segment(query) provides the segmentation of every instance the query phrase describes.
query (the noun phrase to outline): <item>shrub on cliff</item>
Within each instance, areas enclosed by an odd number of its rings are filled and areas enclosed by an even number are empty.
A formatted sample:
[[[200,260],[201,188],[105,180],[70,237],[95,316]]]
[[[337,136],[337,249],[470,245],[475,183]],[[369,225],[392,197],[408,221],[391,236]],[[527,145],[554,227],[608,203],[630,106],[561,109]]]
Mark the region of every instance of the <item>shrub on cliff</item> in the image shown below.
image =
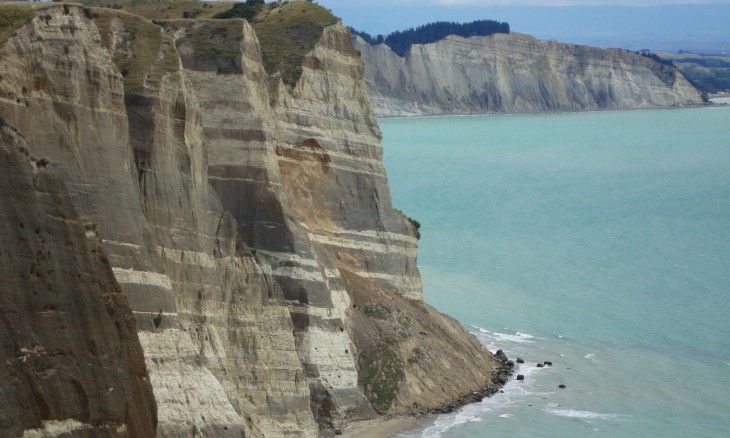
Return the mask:
[[[251,22],[259,10],[264,4],[264,0],[248,0],[244,3],[239,2],[233,5],[232,9],[215,14],[212,18],[219,19],[243,18]]]
[[[338,19],[328,10],[314,3],[304,2],[288,3],[282,2],[270,4],[269,8],[265,8],[261,11],[252,24],[261,44],[262,56],[265,68],[268,74],[281,73],[282,80],[286,85],[294,86],[302,73],[302,63],[304,56],[314,48],[321,36],[325,27],[337,23]]]
[[[410,223],[415,231],[415,235],[418,240],[421,236],[420,231],[421,224],[419,221],[408,216],[405,216],[406,218]]]

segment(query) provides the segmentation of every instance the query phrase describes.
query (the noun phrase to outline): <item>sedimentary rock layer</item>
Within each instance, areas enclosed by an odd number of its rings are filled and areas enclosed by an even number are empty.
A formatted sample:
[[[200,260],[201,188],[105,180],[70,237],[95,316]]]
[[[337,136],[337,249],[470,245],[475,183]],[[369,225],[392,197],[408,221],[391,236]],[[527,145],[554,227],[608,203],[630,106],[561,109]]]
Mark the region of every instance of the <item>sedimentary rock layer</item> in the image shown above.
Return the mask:
[[[468,38],[452,36],[431,44],[413,45],[406,57],[400,57],[384,44],[371,46],[359,37],[354,38],[354,46],[361,52],[365,68],[365,77],[373,108],[379,116],[441,115],[446,114],[476,114],[492,112],[522,113],[527,112],[618,109],[661,108],[702,105],[704,101],[701,95],[678,70],[645,57],[619,49],[601,49],[541,40],[522,34],[512,33]]]
[[[24,181],[28,208],[3,225],[3,241],[23,236],[17,225],[64,219],[52,242],[66,252],[49,256],[73,278],[62,290],[41,290],[32,307],[13,308],[20,295],[35,291],[24,283],[3,296],[3,309],[22,321],[46,310],[41,303],[73,299],[76,307],[56,305],[69,319],[67,324],[90,359],[75,367],[94,369],[81,381],[86,398],[72,391],[53,391],[54,403],[67,409],[32,407],[20,423],[0,422],[0,432],[29,433],[45,427],[53,437],[68,429],[72,435],[149,436],[153,427],[159,436],[315,436],[329,433],[353,419],[434,407],[490,386],[497,364],[490,353],[453,320],[424,305],[416,262],[417,241],[412,223],[391,205],[376,118],[368,103],[362,67],[347,30],[339,23],[325,28],[313,48],[303,59],[301,76],[293,86],[265,71],[258,39],[248,22],[239,19],[150,21],[123,11],[58,5],[42,7],[0,47],[0,106],[8,152],[21,147],[3,171],[3,197],[11,196],[14,181]],[[50,328],[7,324],[5,355],[25,374],[42,356],[47,370],[61,365],[44,338]],[[24,251],[3,245],[3,258],[37,254],[48,239],[27,232]],[[40,397],[8,387],[12,399]],[[107,366],[107,353],[115,360],[111,377],[101,372]],[[47,381],[37,375],[28,381],[41,387]],[[12,283],[23,271],[4,273]],[[81,304],[72,292],[91,300]]]
[[[23,137],[13,129],[0,123],[0,295],[0,436],[53,437],[67,432],[71,436],[86,436],[92,432],[100,436],[153,436],[156,425],[156,406],[137,336],[134,318],[103,253],[95,223],[77,214],[66,183],[53,169],[53,164],[42,155],[34,155]]]

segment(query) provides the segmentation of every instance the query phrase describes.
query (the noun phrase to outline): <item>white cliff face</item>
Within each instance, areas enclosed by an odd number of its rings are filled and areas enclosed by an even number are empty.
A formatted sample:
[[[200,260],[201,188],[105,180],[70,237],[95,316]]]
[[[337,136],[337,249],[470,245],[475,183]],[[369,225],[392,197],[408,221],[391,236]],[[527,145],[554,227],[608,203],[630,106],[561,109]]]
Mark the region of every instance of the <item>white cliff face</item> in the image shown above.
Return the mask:
[[[424,408],[437,407],[490,385],[496,361],[455,322],[424,304],[416,262],[417,241],[413,227],[391,204],[376,117],[368,103],[362,64],[351,44],[349,32],[339,23],[325,28],[315,48],[302,60],[302,75],[294,86],[273,83],[263,66],[259,42],[252,28],[243,20],[177,20],[155,23],[121,11],[51,5],[41,10],[1,47],[0,109],[4,120],[25,139],[30,154],[48,160],[47,171],[66,181],[72,212],[91,225],[109,269],[128,304],[126,317],[139,333],[133,347],[142,352],[155,398],[158,436],[316,436],[354,418],[374,417],[379,412],[408,412],[416,401]],[[448,379],[452,384],[444,390],[436,383]],[[154,424],[147,409],[146,425]]]
[[[386,45],[371,46],[356,36],[353,44],[361,52],[365,68],[365,76],[372,105],[379,116],[400,116],[436,114],[474,114],[492,112],[520,113],[525,112],[613,109],[663,108],[702,105],[704,99],[679,71],[646,58],[618,49],[605,50],[536,39],[525,35],[513,33],[471,38],[452,36],[431,44],[413,46],[409,54],[401,59]]]

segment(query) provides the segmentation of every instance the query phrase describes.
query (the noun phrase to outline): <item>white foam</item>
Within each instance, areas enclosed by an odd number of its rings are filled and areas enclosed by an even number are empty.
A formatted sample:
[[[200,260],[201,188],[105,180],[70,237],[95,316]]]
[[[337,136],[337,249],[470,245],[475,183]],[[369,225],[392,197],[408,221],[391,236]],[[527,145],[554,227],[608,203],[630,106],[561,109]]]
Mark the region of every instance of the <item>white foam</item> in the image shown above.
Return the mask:
[[[592,353],[590,353],[586,355],[583,357],[586,359],[593,359],[595,355]]]
[[[489,343],[495,342],[500,343],[508,342],[523,343],[530,343],[534,342],[535,336],[525,333],[517,331],[513,334],[496,332],[493,332],[477,326],[471,326],[478,330],[480,335],[484,336],[488,339]]]
[[[432,424],[421,431],[412,431],[403,433],[396,436],[403,438],[419,437],[424,438],[433,438],[440,437],[448,431],[468,423],[481,421],[485,415],[492,414],[499,418],[510,418],[513,414],[503,412],[513,404],[524,402],[534,397],[544,397],[554,393],[539,393],[535,391],[537,377],[532,374],[541,374],[550,371],[545,368],[539,368],[535,365],[519,364],[515,367],[514,374],[521,374],[525,376],[524,381],[509,380],[500,392],[477,403],[466,405],[454,413],[439,415]],[[501,348],[509,351],[510,342],[521,344],[534,342],[533,339],[541,339],[532,335],[518,331],[513,334],[495,332],[476,326],[472,326],[473,331],[482,344],[486,345],[491,351]]]
[[[532,378],[533,373],[543,373],[545,369],[538,368],[534,365],[520,364],[515,370],[515,374],[522,374],[526,377],[524,381],[511,380],[503,387],[503,391],[474,404],[466,405],[456,412],[438,416],[432,425],[426,428],[418,435],[411,432],[397,435],[402,438],[410,438],[416,436],[423,438],[433,438],[440,437],[450,430],[471,422],[480,422],[485,414],[498,414],[497,418],[511,418],[512,414],[499,412],[509,408],[512,404],[523,402],[527,399],[534,397],[543,397],[553,393],[535,393],[536,379]]]
[[[569,418],[588,419],[611,420],[615,420],[625,418],[628,416],[617,414],[613,414],[599,413],[590,411],[586,411],[563,409],[544,409],[544,411],[554,415]]]

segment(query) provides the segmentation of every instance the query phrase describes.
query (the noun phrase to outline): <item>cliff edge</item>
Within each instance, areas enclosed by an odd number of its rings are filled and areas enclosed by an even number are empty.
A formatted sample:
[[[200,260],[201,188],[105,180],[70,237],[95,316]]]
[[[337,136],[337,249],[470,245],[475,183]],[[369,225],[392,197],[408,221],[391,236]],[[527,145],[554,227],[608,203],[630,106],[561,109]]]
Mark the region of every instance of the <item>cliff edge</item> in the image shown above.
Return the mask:
[[[242,19],[150,19],[118,9],[85,7],[68,4],[0,4],[4,18],[0,42],[1,191],[3,286],[0,314],[6,377],[0,383],[7,404],[0,406],[0,434],[33,436],[330,436],[348,421],[420,410],[441,410],[498,388],[501,363],[457,323],[424,303],[416,261],[417,229],[393,206],[382,161],[381,134],[367,98],[361,61],[344,26],[323,8],[305,1],[270,5],[250,24]]]
[[[664,108],[703,105],[704,99],[700,92],[675,68],[621,49],[602,49],[541,40],[519,33],[469,37],[449,36],[434,43],[413,45],[407,55],[401,58],[385,44],[371,45],[358,36],[353,39],[354,46],[361,53],[365,68],[365,78],[373,108],[379,117],[487,113],[491,112],[514,113],[616,109]]]

